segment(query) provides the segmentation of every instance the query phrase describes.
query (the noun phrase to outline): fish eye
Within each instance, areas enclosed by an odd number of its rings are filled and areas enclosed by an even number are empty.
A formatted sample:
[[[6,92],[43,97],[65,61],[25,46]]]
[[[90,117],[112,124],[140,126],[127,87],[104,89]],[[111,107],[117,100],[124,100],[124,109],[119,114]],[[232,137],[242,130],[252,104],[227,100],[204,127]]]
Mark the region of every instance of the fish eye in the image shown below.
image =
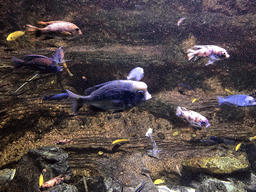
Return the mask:
[[[201,126],[206,126],[206,122],[201,122]]]
[[[79,31],[79,28],[77,28],[74,30]]]
[[[142,91],[137,91],[137,95],[140,97],[144,97],[144,92]]]

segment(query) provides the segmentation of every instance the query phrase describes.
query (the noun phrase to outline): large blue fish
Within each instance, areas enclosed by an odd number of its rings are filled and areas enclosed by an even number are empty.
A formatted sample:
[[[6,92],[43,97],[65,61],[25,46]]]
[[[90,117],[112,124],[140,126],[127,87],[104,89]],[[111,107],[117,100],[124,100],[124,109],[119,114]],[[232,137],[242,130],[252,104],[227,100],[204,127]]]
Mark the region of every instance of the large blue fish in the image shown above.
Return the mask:
[[[128,109],[133,107],[144,101],[148,100],[152,98],[150,94],[148,93],[147,88],[147,84],[143,82],[139,81],[127,80],[114,80],[94,86],[85,90],[85,96],[75,94],[68,90],[66,90],[72,102],[72,106],[73,114],[76,115],[78,111],[84,104],[91,105],[104,110],[115,111],[119,111]],[[140,80],[144,76],[140,73],[144,71],[137,72],[131,75],[136,79]]]
[[[19,68],[23,66],[30,69],[37,71],[38,71],[41,73],[56,73],[62,71],[62,66],[60,65],[63,61],[64,53],[62,47],[60,47],[51,58],[45,57],[47,56],[37,55],[27,55],[20,59],[16,57],[12,57],[12,64],[13,64],[15,68]]]
[[[231,95],[229,96],[228,96],[224,98],[218,96],[218,104],[221,105],[224,103],[229,105],[244,106],[251,106],[256,105],[256,101],[255,100],[252,96],[244,95]]]

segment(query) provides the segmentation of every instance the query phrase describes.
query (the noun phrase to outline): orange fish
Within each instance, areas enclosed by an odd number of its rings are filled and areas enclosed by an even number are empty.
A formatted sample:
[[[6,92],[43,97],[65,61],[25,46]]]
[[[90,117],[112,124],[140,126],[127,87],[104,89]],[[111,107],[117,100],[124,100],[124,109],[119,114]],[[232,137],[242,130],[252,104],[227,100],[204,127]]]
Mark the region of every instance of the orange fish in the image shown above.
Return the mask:
[[[64,21],[51,21],[47,22],[40,21],[37,23],[43,25],[47,25],[46,27],[42,28],[38,28],[38,27],[27,24],[26,27],[26,32],[28,35],[28,36],[37,38],[40,37],[44,37],[44,39],[50,39],[54,38],[61,39],[71,39],[80,35],[82,35],[82,33],[79,27],[72,23]]]

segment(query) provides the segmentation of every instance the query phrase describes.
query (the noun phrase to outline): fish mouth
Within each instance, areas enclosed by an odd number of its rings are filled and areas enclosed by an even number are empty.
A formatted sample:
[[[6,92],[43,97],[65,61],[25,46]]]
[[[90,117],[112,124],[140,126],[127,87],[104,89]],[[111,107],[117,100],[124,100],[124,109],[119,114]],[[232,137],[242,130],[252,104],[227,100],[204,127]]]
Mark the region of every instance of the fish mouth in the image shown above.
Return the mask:
[[[211,126],[209,123],[205,126],[207,128]]]
[[[228,54],[226,54],[226,58],[229,58],[231,56]]]
[[[147,91],[145,93],[145,100],[150,100],[152,98],[151,94]]]

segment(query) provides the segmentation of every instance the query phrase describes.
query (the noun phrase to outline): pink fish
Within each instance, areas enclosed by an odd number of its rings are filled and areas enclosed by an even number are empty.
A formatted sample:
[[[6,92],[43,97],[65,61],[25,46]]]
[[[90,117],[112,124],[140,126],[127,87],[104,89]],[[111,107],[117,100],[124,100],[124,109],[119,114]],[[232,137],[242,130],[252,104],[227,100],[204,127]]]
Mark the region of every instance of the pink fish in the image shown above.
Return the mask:
[[[61,140],[54,143],[56,144],[63,145],[72,141],[74,139],[65,139],[63,140]]]
[[[207,62],[206,66],[212,64],[217,60],[220,60],[225,59],[230,57],[230,56],[226,50],[220,47],[213,45],[196,45],[194,46],[195,50],[189,48],[187,52],[188,60],[191,60],[194,56],[196,57],[195,60],[199,59],[197,58],[200,57],[208,57],[209,59],[208,64]]]
[[[26,24],[26,32],[29,36],[37,38],[43,36],[45,40],[46,39],[56,38],[59,39],[71,39],[80,35],[82,35],[82,33],[80,29],[74,24],[69,22],[63,21],[51,21],[47,22],[39,21],[38,23],[42,25],[47,25],[47,26],[43,28],[39,28],[28,24],[27,26]]]
[[[42,190],[43,189],[52,187],[62,182],[62,181],[66,178],[61,176],[63,175],[60,175],[44,183],[40,188]]]
[[[177,26],[181,26],[179,25],[187,18],[183,17],[179,19],[177,23]]]
[[[186,108],[182,107],[182,108],[178,106],[177,109],[176,114],[177,116],[181,116],[187,120],[192,126],[199,127],[206,127],[206,128],[210,126],[208,119],[200,114],[194,111],[188,110]]]

